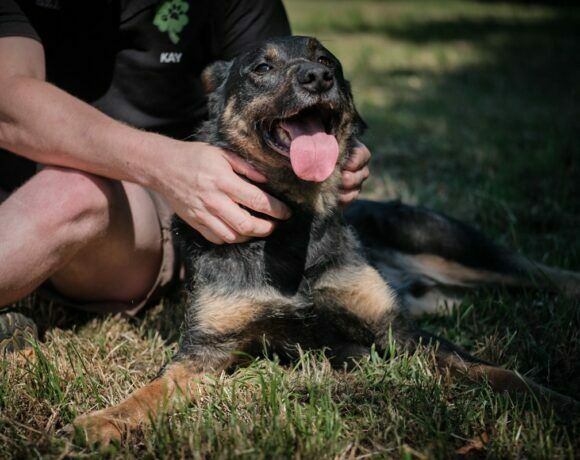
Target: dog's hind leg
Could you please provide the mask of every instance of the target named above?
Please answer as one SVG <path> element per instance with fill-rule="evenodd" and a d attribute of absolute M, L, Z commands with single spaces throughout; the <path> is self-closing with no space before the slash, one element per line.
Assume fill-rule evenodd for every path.
<path fill-rule="evenodd" d="M 365 248 L 370 262 L 398 293 L 412 315 L 440 311 L 446 306 L 453 306 L 460 302 L 467 289 L 483 286 L 534 287 L 560 292 L 574 296 L 580 295 L 580 274 L 552 268 L 536 263 L 493 243 L 478 231 L 464 223 L 425 208 L 409 206 L 396 202 L 374 202 L 362 200 L 352 205 L 346 214 L 347 220 L 356 230 Z"/>
<path fill-rule="evenodd" d="M 556 392 L 536 383 L 514 371 L 508 370 L 480 360 L 472 356 L 444 339 L 424 333 L 420 333 L 425 344 L 430 347 L 435 347 L 435 354 L 438 365 L 443 371 L 448 371 L 453 377 L 466 378 L 473 381 L 487 381 L 493 390 L 497 392 L 505 392 L 512 395 L 523 394 L 530 394 L 540 403 L 547 403 L 563 415 L 580 415 L 580 402 L 573 398 Z"/>
<path fill-rule="evenodd" d="M 413 351 L 420 347 L 433 350 L 440 369 L 456 377 L 462 376 L 475 380 L 487 380 L 494 390 L 500 392 L 532 394 L 541 401 L 547 401 L 560 410 L 579 410 L 580 404 L 573 399 L 548 389 L 512 371 L 501 368 L 472 356 L 444 339 L 436 337 L 420 330 L 407 318 L 399 308 L 396 295 L 384 282 L 376 270 L 368 266 L 354 265 L 330 271 L 319 280 L 315 287 L 316 301 L 331 324 L 341 332 L 346 343 L 355 342 L 369 347 L 374 343 L 379 351 L 387 350 L 392 339 L 397 351 Z"/>

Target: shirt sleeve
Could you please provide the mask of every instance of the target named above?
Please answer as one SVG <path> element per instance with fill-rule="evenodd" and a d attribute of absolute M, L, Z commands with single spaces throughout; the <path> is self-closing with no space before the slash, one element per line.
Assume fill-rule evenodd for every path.
<path fill-rule="evenodd" d="M 231 59 L 252 43 L 271 37 L 290 35 L 291 31 L 285 9 L 281 0 L 231 0 L 226 2 L 224 14 L 222 31 L 223 35 L 220 59 Z"/>
<path fill-rule="evenodd" d="M 0 0 L 0 37 L 17 36 L 31 38 L 41 42 L 41 39 L 17 3 L 12 0 Z"/>

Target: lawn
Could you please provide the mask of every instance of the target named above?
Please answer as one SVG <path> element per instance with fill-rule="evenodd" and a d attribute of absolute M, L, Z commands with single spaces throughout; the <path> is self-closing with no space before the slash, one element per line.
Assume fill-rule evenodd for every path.
<path fill-rule="evenodd" d="M 512 3 L 421 0 L 378 1 L 348 0 L 287 0 L 286 4 L 295 34 L 317 35 L 343 62 L 361 112 L 370 127 L 364 139 L 375 156 L 365 195 L 377 199 L 396 199 L 429 206 L 475 224 L 499 242 L 544 263 L 580 270 L 580 147 L 580 9 Z M 80 414 L 118 402 L 133 389 L 149 381 L 177 348 L 181 300 L 178 294 L 134 321 L 75 312 L 31 298 L 20 303 L 44 330 L 35 361 L 0 360 L 0 458 L 109 456 L 113 458 L 193 457 L 200 458 L 450 458 L 471 439 L 482 435 L 490 441 L 469 454 L 477 457 L 576 458 L 580 456 L 580 420 L 552 413 L 529 400 L 493 394 L 485 383 L 470 385 L 453 383 L 436 373 L 430 356 L 405 354 L 386 362 L 374 356 L 350 373 L 331 370 L 327 362 L 315 353 L 305 355 L 292 368 L 264 358 L 230 375 L 218 376 L 205 397 L 155 422 L 154 430 L 135 434 L 129 443 L 99 454 L 59 434 L 60 429 Z M 580 383 L 580 301 L 528 290 L 517 295 L 500 290 L 475 292 L 450 316 L 422 319 L 421 325 L 453 340 L 480 357 L 500 363 L 564 393 L 577 396 Z"/>

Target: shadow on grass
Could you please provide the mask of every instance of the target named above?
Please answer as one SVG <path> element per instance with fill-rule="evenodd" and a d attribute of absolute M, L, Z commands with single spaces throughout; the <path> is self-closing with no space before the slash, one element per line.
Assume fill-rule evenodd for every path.
<path fill-rule="evenodd" d="M 37 327 L 40 340 L 44 341 L 47 332 L 53 329 L 70 330 L 78 330 L 95 320 L 104 318 L 108 315 L 85 311 L 61 304 L 57 301 L 43 299 L 34 294 L 14 304 L 15 308 L 33 320 Z M 185 312 L 185 296 L 181 289 L 175 288 L 169 292 L 160 304 L 145 307 L 132 318 L 125 317 L 135 325 L 142 325 L 146 335 L 148 330 L 158 332 L 167 345 L 177 342 L 180 336 L 180 328 Z"/>
<path fill-rule="evenodd" d="M 519 230 L 531 233 L 554 232 L 571 239 L 580 223 L 580 181 L 573 179 L 580 176 L 580 150 L 578 146 L 580 121 L 580 14 L 566 15 L 557 9 L 557 14 L 530 22 L 481 19 L 436 20 L 398 24 L 366 25 L 365 29 L 424 47 L 435 47 L 434 52 L 440 52 L 442 72 L 402 67 L 380 72 L 367 67 L 354 76 L 365 84 L 382 86 L 394 96 L 388 108 L 368 101 L 360 108 L 371 129 L 367 140 L 378 151 L 373 164 L 375 173 L 388 173 L 409 184 L 422 203 L 438 207 L 457 208 L 461 217 L 475 220 L 498 236 L 516 221 Z M 442 42 L 457 41 L 456 52 L 476 52 L 482 57 L 480 62 L 459 66 L 447 65 L 445 53 L 438 47 Z M 554 262 L 578 266 L 578 247 L 575 242 L 566 251 L 566 259 Z M 464 208 L 468 203 L 472 208 L 475 199 L 480 215 L 473 215 Z"/>

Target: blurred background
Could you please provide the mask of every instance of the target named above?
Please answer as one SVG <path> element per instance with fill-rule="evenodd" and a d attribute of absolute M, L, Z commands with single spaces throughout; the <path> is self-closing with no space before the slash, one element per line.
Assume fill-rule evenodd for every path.
<path fill-rule="evenodd" d="M 430 206 L 475 224 L 499 241 L 547 263 L 580 269 L 578 230 L 580 226 L 580 151 L 578 146 L 580 130 L 580 9 L 569 6 L 571 2 L 509 2 L 442 0 L 285 0 L 294 34 L 315 35 L 343 62 L 347 78 L 351 80 L 358 107 L 370 128 L 364 139 L 373 152 L 372 175 L 365 189 L 365 196 L 380 199 L 396 199 Z"/>

